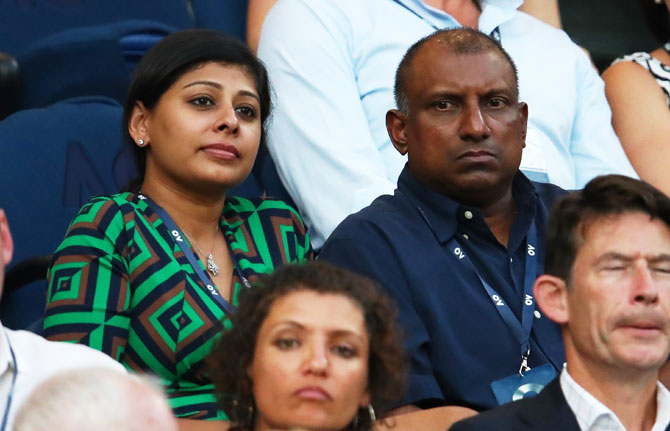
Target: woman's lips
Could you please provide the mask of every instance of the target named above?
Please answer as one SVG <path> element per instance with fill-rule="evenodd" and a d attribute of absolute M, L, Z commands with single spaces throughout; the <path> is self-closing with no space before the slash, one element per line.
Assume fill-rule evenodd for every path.
<path fill-rule="evenodd" d="M 221 143 L 206 145 L 203 149 L 204 152 L 213 157 L 225 160 L 233 160 L 239 158 L 240 156 L 239 150 L 235 146 L 227 144 Z"/>
<path fill-rule="evenodd" d="M 293 394 L 298 397 L 303 399 L 314 400 L 332 400 L 330 394 L 324 389 L 320 387 L 316 386 L 309 386 L 298 389 Z"/>

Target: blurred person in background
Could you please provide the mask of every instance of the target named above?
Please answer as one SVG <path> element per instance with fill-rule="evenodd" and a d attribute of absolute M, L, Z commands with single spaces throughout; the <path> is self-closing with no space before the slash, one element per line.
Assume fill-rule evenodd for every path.
<path fill-rule="evenodd" d="M 651 52 L 638 52 L 618 58 L 602 75 L 606 85 L 606 95 L 612 110 L 612 124 L 629 159 L 642 179 L 657 187 L 666 194 L 670 194 L 670 174 L 668 174 L 667 165 L 670 158 L 670 0 L 638 0 L 648 24 L 650 31 L 662 46 Z"/>

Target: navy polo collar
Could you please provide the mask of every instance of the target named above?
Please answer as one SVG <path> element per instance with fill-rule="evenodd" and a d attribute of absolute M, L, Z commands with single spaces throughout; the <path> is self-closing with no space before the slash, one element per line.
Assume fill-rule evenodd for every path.
<path fill-rule="evenodd" d="M 399 177 L 396 195 L 405 195 L 424 215 L 432 232 L 441 244 L 445 243 L 454 236 L 458 228 L 459 215 L 467 211 L 474 213 L 480 213 L 478 208 L 462 204 L 425 186 L 416 179 L 405 165 Z M 536 204 L 538 197 L 532 182 L 519 170 L 513 181 L 512 188 L 512 195 L 515 201 L 519 216 L 513 225 L 510 234 L 511 239 L 515 237 L 515 231 L 526 232 L 529 225 L 535 214 Z M 512 248 L 517 245 L 509 243 Z"/>

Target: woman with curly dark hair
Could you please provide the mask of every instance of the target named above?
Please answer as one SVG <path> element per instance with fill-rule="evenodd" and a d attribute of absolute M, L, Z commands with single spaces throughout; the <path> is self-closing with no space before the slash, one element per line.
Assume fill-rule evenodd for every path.
<path fill-rule="evenodd" d="M 258 285 L 241 293 L 238 309 L 210 357 L 214 382 L 222 408 L 234 423 L 230 430 L 247 431 L 303 429 L 316 430 L 371 430 L 377 413 L 383 412 L 402 395 L 405 368 L 399 334 L 389 301 L 370 280 L 322 262 L 312 262 L 302 265 L 286 265 L 260 281 Z"/>

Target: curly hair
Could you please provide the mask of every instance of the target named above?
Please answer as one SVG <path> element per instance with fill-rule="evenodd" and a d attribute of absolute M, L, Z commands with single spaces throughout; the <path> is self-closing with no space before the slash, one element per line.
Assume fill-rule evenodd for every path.
<path fill-rule="evenodd" d="M 263 277 L 251 288 L 240 292 L 238 311 L 225 323 L 223 334 L 210 355 L 211 378 L 215 386 L 220 405 L 234 423 L 230 431 L 253 431 L 254 419 L 253 415 L 254 403 L 251 379 L 246 372 L 252 362 L 259 330 L 275 301 L 291 293 L 299 291 L 313 291 L 318 293 L 344 295 L 358 305 L 362 311 L 370 342 L 368 365 L 368 386 L 373 408 L 380 413 L 385 411 L 403 395 L 406 365 L 397 325 L 395 308 L 374 282 L 366 278 L 323 262 L 311 262 L 304 264 L 291 264 L 282 266 L 271 275 Z M 357 431 L 373 429 L 369 414 L 361 413 L 348 429 Z"/>

